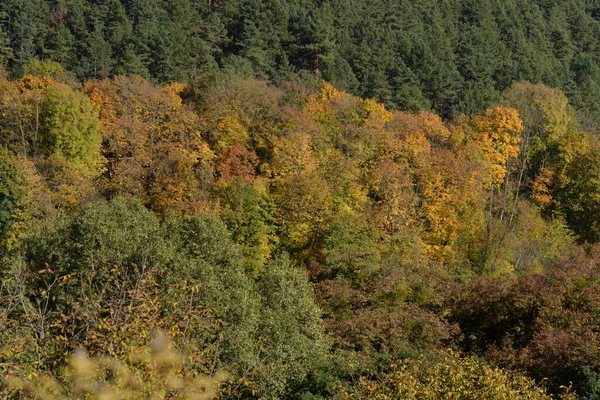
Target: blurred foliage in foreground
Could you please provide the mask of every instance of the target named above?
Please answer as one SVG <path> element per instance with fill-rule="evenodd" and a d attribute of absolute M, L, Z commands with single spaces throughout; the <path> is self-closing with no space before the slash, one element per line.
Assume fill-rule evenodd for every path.
<path fill-rule="evenodd" d="M 114 400 L 125 399 L 183 399 L 210 400 L 217 397 L 219 390 L 219 383 L 226 379 L 225 372 L 219 372 L 209 378 L 190 368 L 190 361 L 172 349 L 167 337 L 160 333 L 154 337 L 151 349 L 136 349 L 128 364 L 108 356 L 90 358 L 84 350 L 79 350 L 70 356 L 68 365 L 59 377 L 43 374 L 32 374 L 26 378 L 21 378 L 8 374 L 2 379 L 9 389 L 7 395 L 11 392 L 33 397 L 41 400 L 80 399 Z"/>

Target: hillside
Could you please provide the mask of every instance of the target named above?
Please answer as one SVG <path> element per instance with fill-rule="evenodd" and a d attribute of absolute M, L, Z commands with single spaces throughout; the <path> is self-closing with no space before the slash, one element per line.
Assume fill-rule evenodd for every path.
<path fill-rule="evenodd" d="M 108 398 L 337 399 L 596 399 L 600 394 L 600 149 L 595 108 L 597 12 L 592 2 L 449 2 L 273 1 L 23 1 L 8 0 L 0 4 L 0 115 L 0 398 Z"/>

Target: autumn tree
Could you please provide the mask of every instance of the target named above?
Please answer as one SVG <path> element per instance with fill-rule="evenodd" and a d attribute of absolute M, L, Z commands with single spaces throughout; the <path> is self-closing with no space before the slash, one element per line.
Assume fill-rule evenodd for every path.
<path fill-rule="evenodd" d="M 102 121 L 101 135 L 104 141 L 103 154 L 107 161 L 107 169 L 105 175 L 104 193 L 110 194 L 122 192 L 141 197 L 156 210 L 162 212 L 171 207 L 192 212 L 205 207 L 210 201 L 213 170 L 212 164 L 214 156 L 201 136 L 199 118 L 190 105 L 184 104 L 180 95 L 186 90 L 186 85 L 174 84 L 162 88 L 154 86 L 142 78 L 120 76 L 113 80 L 91 81 L 87 83 L 84 90 L 88 94 Z"/>
<path fill-rule="evenodd" d="M 86 96 L 64 84 L 60 84 L 47 77 L 26 76 L 15 82 L 5 82 L 3 89 L 4 97 L 2 109 L 5 119 L 3 130 L 5 143 L 22 155 L 62 158 L 72 163 L 83 172 L 95 174 L 103 163 L 100 153 L 101 138 L 98 133 L 99 127 L 98 118 L 89 100 Z"/>
<path fill-rule="evenodd" d="M 425 397 L 432 399 L 459 398 L 484 398 L 536 400 L 553 399 L 542 387 L 537 386 L 535 382 L 525 376 L 514 373 L 508 373 L 480 361 L 470 358 L 462 358 L 454 353 L 449 353 L 440 362 L 434 363 L 424 360 L 408 360 L 394 366 L 390 372 L 374 377 L 361 377 L 357 385 L 349 390 L 340 389 L 338 397 L 352 399 L 391 398 L 417 399 Z M 566 394 L 564 399 L 575 399 L 575 394 Z"/>
<path fill-rule="evenodd" d="M 501 107 L 486 109 L 481 116 L 475 116 L 472 121 L 474 129 L 473 138 L 478 144 L 485 158 L 485 162 L 489 166 L 491 174 L 491 180 L 490 184 L 498 186 L 503 182 L 507 173 L 507 166 L 509 159 L 516 158 L 519 154 L 523 124 L 517 110 L 499 106 Z"/>
<path fill-rule="evenodd" d="M 523 121 L 523 137 L 519 155 L 518 180 L 518 187 L 520 191 L 529 186 L 544 169 L 549 169 L 560 174 L 561 170 L 570 159 L 578 153 L 585 150 L 587 143 L 586 138 L 579 133 L 573 110 L 564 94 L 560 91 L 541 84 L 534 84 L 522 82 L 514 85 L 504 93 L 504 103 L 518 110 L 520 117 Z"/>

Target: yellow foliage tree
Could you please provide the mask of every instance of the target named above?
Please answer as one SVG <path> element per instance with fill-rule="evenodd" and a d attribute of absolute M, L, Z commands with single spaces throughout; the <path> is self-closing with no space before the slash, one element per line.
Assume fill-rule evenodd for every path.
<path fill-rule="evenodd" d="M 184 355 L 174 351 L 167 336 L 159 332 L 154 338 L 151 348 L 137 349 L 128 356 L 134 363 L 129 365 L 116 358 L 107 356 L 89 357 L 84 350 L 78 350 L 69 357 L 69 362 L 60 379 L 46 374 L 33 374 L 26 378 L 9 375 L 4 377 L 5 383 L 9 386 L 12 393 L 24 396 L 32 396 L 40 400 L 85 399 L 107 400 L 130 399 L 183 399 L 208 400 L 217 398 L 220 384 L 226 379 L 226 374 L 221 372 L 210 377 L 201 375 L 189 367 L 190 361 Z"/>
<path fill-rule="evenodd" d="M 359 379 L 358 384 L 348 390 L 341 388 L 334 399 L 377 400 L 391 400 L 395 399 L 416 400 L 424 399 L 437 400 L 458 400 L 462 399 L 483 400 L 491 399 L 506 400 L 548 400 L 555 398 L 545 393 L 544 389 L 535 385 L 534 381 L 521 375 L 509 373 L 469 358 L 462 358 L 451 352 L 442 361 L 433 363 L 425 360 L 409 360 L 397 365 L 392 366 L 392 371 L 374 379 L 364 377 Z M 577 399 L 575 395 L 566 390 L 561 397 L 564 400 L 572 400 Z"/>
<path fill-rule="evenodd" d="M 473 129 L 473 140 L 478 143 L 491 172 L 491 184 L 498 186 L 502 183 L 507 172 L 507 162 L 509 158 L 516 158 L 519 154 L 521 139 L 521 135 L 523 131 L 523 123 L 520 118 L 517 110 L 508 107 L 498 106 L 498 107 L 486 109 L 482 115 L 475 116 L 472 121 Z"/>

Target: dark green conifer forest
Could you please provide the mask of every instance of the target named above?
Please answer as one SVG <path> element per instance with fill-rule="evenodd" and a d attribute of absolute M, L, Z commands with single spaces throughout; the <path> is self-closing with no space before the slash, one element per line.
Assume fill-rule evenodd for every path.
<path fill-rule="evenodd" d="M 0 0 L 0 397 L 10 399 L 470 399 L 599 399 L 600 393 L 600 2 L 591 0 Z"/>

